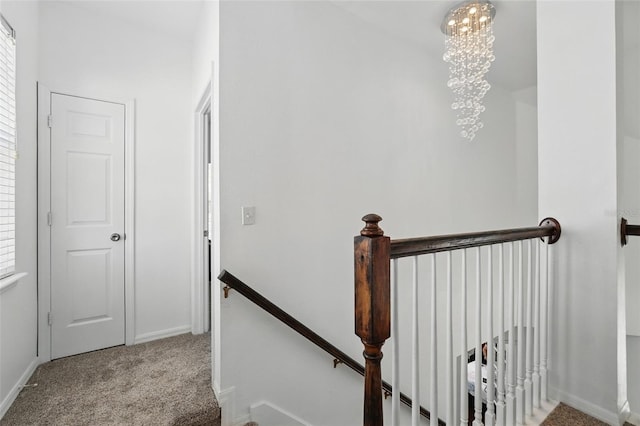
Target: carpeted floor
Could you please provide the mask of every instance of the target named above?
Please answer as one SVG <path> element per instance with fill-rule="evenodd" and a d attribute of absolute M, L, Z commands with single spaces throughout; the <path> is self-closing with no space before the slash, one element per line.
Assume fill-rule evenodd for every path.
<path fill-rule="evenodd" d="M 563 403 L 560 403 L 549 415 L 542 423 L 542 426 L 607 426 L 607 423 L 601 421 L 594 418 Z M 633 426 L 630 424 L 625 422 L 625 426 Z"/>
<path fill-rule="evenodd" d="M 122 346 L 55 360 L 39 367 L 28 382 L 28 386 L 23 389 L 12 406 L 0 422 L 1 426 L 44 425 L 160 425 L 174 426 L 220 425 L 220 411 L 211 389 L 210 334 L 196 336 L 185 334 L 178 336 L 128 347 Z"/>
<path fill-rule="evenodd" d="M 560 403 L 549 415 L 542 423 L 542 426 L 566 426 L 570 425 L 593 426 L 606 426 L 607 424 L 589 416 L 588 415 L 565 404 Z"/>
<path fill-rule="evenodd" d="M 210 352 L 210 334 L 196 336 L 185 334 L 170 338 L 128 347 L 122 346 L 56 360 L 38 367 L 26 386 L 21 392 L 12 406 L 0 422 L 0 426 L 36 426 L 53 425 L 78 426 L 117 425 L 220 426 L 220 410 L 211 389 Z M 559 404 L 541 425 L 545 426 L 601 426 L 606 424 L 564 404 Z M 255 422 L 246 425 L 256 426 Z"/>

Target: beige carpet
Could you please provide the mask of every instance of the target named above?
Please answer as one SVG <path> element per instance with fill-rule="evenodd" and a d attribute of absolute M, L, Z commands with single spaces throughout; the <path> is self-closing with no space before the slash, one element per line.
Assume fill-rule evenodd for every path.
<path fill-rule="evenodd" d="M 196 336 L 186 334 L 180 336 L 127 347 L 122 346 L 56 360 L 38 367 L 28 383 L 37 385 L 24 388 L 0 423 L 1 426 L 18 425 L 169 425 L 220 425 L 220 411 L 211 389 L 210 354 L 210 334 Z"/>
<path fill-rule="evenodd" d="M 542 423 L 542 426 L 607 426 L 608 424 L 592 417 L 565 404 L 560 403 L 549 415 Z M 633 426 L 630 424 L 625 422 L 625 426 Z"/>
<path fill-rule="evenodd" d="M 211 379 L 210 364 L 210 334 L 196 336 L 185 334 L 180 336 L 128 347 L 117 347 L 61 359 L 40 366 L 28 382 L 29 386 L 25 387 L 0 423 L 0 426 L 36 426 L 41 425 L 88 426 L 117 425 L 220 426 L 220 411 L 210 386 Z M 598 426 L 607 424 L 561 403 L 543 422 L 542 426 Z M 256 426 L 255 422 L 246 425 Z"/>

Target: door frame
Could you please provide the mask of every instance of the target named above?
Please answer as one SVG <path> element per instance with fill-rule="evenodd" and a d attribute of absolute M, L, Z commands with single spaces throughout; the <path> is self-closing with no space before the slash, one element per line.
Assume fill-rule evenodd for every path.
<path fill-rule="evenodd" d="M 207 264 L 204 260 L 206 251 L 203 237 L 205 229 L 205 214 L 206 208 L 204 200 L 205 190 L 204 180 L 206 175 L 205 166 L 205 160 L 207 152 L 205 145 L 207 138 L 209 142 L 209 147 L 213 168 L 215 153 L 213 149 L 213 121 L 209 135 L 205 131 L 206 116 L 209 115 L 214 121 L 212 99 L 212 86 L 209 80 L 195 109 L 194 148 L 193 168 L 194 172 L 193 191 L 192 259 L 191 278 L 191 325 L 193 334 L 200 334 L 210 330 L 211 320 L 208 314 L 211 301 L 211 295 L 207 290 L 207 283 L 208 275 Z M 213 284 L 215 271 L 213 267 L 213 262 L 215 246 L 212 239 L 211 256 L 209 260 Z M 212 186 L 215 192 L 214 172 L 211 174 Z M 217 232 L 215 225 L 213 230 L 209 228 L 208 233 Z M 213 209 L 217 209 L 214 204 Z"/>
<path fill-rule="evenodd" d="M 38 355 L 40 363 L 51 361 L 51 328 L 48 323 L 48 317 L 51 307 L 51 244 L 50 227 L 48 223 L 48 214 L 51 205 L 50 168 L 51 154 L 51 134 L 47 119 L 51 110 L 51 93 L 105 101 L 106 100 L 52 91 L 38 81 L 37 88 L 37 152 L 38 164 L 37 168 L 38 178 L 37 186 L 38 234 L 38 276 L 37 280 L 38 324 Z M 124 105 L 125 109 L 125 210 L 125 257 L 124 262 L 125 278 L 125 345 L 135 344 L 135 284 L 134 254 L 135 242 L 135 181 L 135 100 L 130 99 L 123 101 L 106 101 Z"/>

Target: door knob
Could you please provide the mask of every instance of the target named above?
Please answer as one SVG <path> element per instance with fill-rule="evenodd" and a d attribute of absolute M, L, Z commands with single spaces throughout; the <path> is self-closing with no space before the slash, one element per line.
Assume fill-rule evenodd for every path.
<path fill-rule="evenodd" d="M 115 242 L 120 240 L 121 238 L 120 234 L 116 233 L 113 233 L 110 237 L 111 240 Z"/>

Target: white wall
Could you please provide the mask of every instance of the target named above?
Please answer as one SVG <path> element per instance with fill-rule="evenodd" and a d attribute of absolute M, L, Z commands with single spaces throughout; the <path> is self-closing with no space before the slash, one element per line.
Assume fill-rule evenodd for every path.
<path fill-rule="evenodd" d="M 358 360 L 363 349 L 353 331 L 353 293 L 352 238 L 361 228 L 360 216 L 373 211 L 383 216 L 382 228 L 394 238 L 536 224 L 536 210 L 521 214 L 516 204 L 521 200 L 535 206 L 535 193 L 517 195 L 518 190 L 530 186 L 519 181 L 516 136 L 515 100 L 495 83 L 486 100 L 485 127 L 472 144 L 458 138 L 454 114 L 449 108 L 452 96 L 446 86 L 448 71 L 440 57 L 432 57 L 419 48 L 396 39 L 356 19 L 327 2 L 222 2 L 220 6 L 220 118 L 222 266 Z M 329 357 L 232 292 L 221 304 L 221 388 L 235 387 L 237 402 L 236 418 L 247 413 L 250 404 L 264 399 L 313 424 L 357 424 L 361 417 L 362 379 L 344 368 L 333 369 Z M 256 225 L 243 227 L 240 223 L 240 206 L 257 206 Z"/>
<path fill-rule="evenodd" d="M 17 122 L 19 153 L 19 158 L 16 163 L 16 211 L 17 217 L 16 266 L 17 272 L 25 272 L 29 274 L 19 281 L 18 285 L 0 295 L 0 418 L 19 391 L 19 387 L 28 378 L 36 365 L 37 343 L 37 306 L 36 302 L 37 250 L 36 218 L 37 214 L 36 193 L 36 86 L 38 66 L 38 17 L 37 4 L 33 2 L 5 1 L 0 2 L 0 10 L 17 32 Z"/>
<path fill-rule="evenodd" d="M 621 371 L 619 360 L 626 355 L 619 334 L 619 311 L 624 315 L 624 306 L 619 306 L 618 268 L 620 258 L 618 203 L 618 176 L 620 172 L 616 134 L 616 33 L 614 0 L 571 2 L 542 1 L 538 3 L 538 114 L 539 214 L 552 214 L 563 224 L 562 238 L 555 248 L 554 299 L 550 374 L 550 385 L 556 388 L 557 398 L 612 424 L 618 422 L 618 411 L 622 406 L 618 399 L 626 390 L 626 383 L 617 376 Z M 567 31 L 566 22 L 599 22 L 587 32 Z M 592 52 L 599 52 L 595 61 Z"/>
<path fill-rule="evenodd" d="M 519 215 L 524 215 L 538 210 L 538 198 L 532 198 L 530 194 L 538 194 L 538 168 L 537 141 L 538 137 L 537 128 L 537 87 L 533 86 L 513 93 L 516 105 L 516 136 L 515 141 L 517 149 L 517 164 L 516 169 L 518 174 L 517 185 L 517 206 L 519 210 Z M 552 215 L 552 212 L 540 212 L 542 218 Z"/>
<path fill-rule="evenodd" d="M 190 198 L 192 145 L 191 141 L 193 109 L 191 105 L 191 44 L 166 34 L 140 28 L 105 14 L 93 14 L 79 6 L 62 2 L 43 2 L 40 7 L 40 81 L 53 91 L 108 100 L 121 101 L 131 99 L 136 101 L 135 162 L 135 245 L 135 339 L 139 341 L 190 330 Z"/>
<path fill-rule="evenodd" d="M 193 88 L 193 96 L 192 103 L 195 107 L 212 76 L 213 71 L 212 67 L 219 56 L 219 2 L 216 0 L 204 0 L 202 6 L 195 28 L 194 36 L 192 60 L 193 72 L 192 78 Z"/>
<path fill-rule="evenodd" d="M 618 115 L 618 136 L 623 142 L 623 155 L 622 163 L 623 173 L 621 207 L 622 216 L 632 224 L 640 224 L 640 140 L 640 122 L 637 118 L 640 110 L 640 85 L 637 78 L 640 67 L 640 30 L 636 24 L 640 14 L 640 3 L 631 1 L 619 1 L 615 4 L 617 8 L 618 74 L 618 101 L 622 108 Z M 626 287 L 626 308 L 628 380 L 628 398 L 630 409 L 636 415 L 636 422 L 640 417 L 640 345 L 640 312 L 637 308 L 640 292 L 640 240 L 636 237 L 629 237 L 628 245 L 624 247 Z"/>
<path fill-rule="evenodd" d="M 628 354 L 628 359 L 629 363 L 628 368 L 628 398 L 631 411 L 635 416 L 637 423 L 640 419 L 640 380 L 637 379 L 640 377 L 640 362 L 638 362 L 637 354 L 640 353 L 640 337 L 636 336 L 627 336 Z"/>
<path fill-rule="evenodd" d="M 219 146 L 219 41 L 219 2 L 215 0 L 206 0 L 203 4 L 195 30 L 192 60 L 192 111 L 196 111 L 199 102 L 208 85 L 212 98 L 211 114 L 212 118 L 212 141 L 213 185 L 218 189 L 214 189 L 213 200 L 214 210 L 213 214 L 212 257 L 211 261 L 212 273 L 212 291 L 210 303 L 216 307 L 220 306 L 220 297 L 219 284 L 214 276 L 220 269 L 220 235 L 221 235 L 219 210 L 215 208 L 219 203 L 219 181 L 220 177 Z M 212 384 L 217 393 L 220 393 L 219 379 L 221 374 L 220 369 L 220 310 L 213 308 L 212 313 L 211 323 L 212 337 Z M 194 182 L 195 187 L 194 196 L 200 193 L 198 183 Z M 194 154 L 194 161 L 200 161 L 199 157 Z M 198 167 L 194 164 L 193 171 Z M 192 206 L 196 204 L 194 199 Z M 199 234 L 194 232 L 193 236 Z M 198 235 L 197 240 L 201 241 Z"/>
<path fill-rule="evenodd" d="M 623 134 L 624 142 L 624 157 L 623 161 L 625 194 L 623 200 L 622 216 L 627 219 L 629 224 L 640 224 L 640 166 L 640 139 Z M 628 244 L 624 247 L 625 257 L 626 291 L 627 334 L 633 336 L 640 337 L 640 310 L 636 309 L 640 294 L 640 242 L 637 237 L 628 237 Z M 634 355 L 630 352 L 630 362 L 640 358 L 640 354 Z"/>

